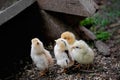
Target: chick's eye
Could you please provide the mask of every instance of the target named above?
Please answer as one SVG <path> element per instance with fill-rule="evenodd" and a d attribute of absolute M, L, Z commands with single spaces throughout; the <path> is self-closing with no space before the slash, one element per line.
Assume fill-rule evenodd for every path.
<path fill-rule="evenodd" d="M 79 48 L 77 45 L 76 48 Z"/>
<path fill-rule="evenodd" d="M 39 45 L 39 42 L 37 42 L 37 45 Z"/>
<path fill-rule="evenodd" d="M 67 39 L 65 36 L 64 39 Z"/>
<path fill-rule="evenodd" d="M 67 40 L 70 40 L 70 38 L 67 38 Z"/>

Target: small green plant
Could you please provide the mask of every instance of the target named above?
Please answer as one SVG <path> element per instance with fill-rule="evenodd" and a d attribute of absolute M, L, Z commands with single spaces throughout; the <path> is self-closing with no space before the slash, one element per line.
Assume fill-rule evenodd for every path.
<path fill-rule="evenodd" d="M 80 23 L 81 26 L 84 26 L 88 28 L 93 32 L 94 32 L 94 33 L 96 36 L 98 40 L 103 40 L 104 41 L 110 38 L 110 36 L 111 36 L 109 32 L 105 31 L 105 27 L 108 26 L 110 25 L 108 24 L 114 23 L 119 20 L 120 16 L 120 5 L 119 7 L 120 0 L 110 0 L 113 2 L 110 2 L 115 4 L 109 5 L 109 4 L 101 6 L 101 7 L 100 11 L 94 14 L 93 16 L 86 18 L 82 21 Z"/>
<path fill-rule="evenodd" d="M 95 14 L 97 15 L 93 16 L 94 22 L 95 25 L 93 26 L 100 25 L 98 26 L 104 27 L 108 25 L 110 23 L 108 19 L 104 17 L 99 15 L 100 14 Z"/>
<path fill-rule="evenodd" d="M 98 31 L 96 34 L 97 39 L 100 40 L 104 41 L 109 39 L 110 37 L 110 33 L 106 31 Z"/>
<path fill-rule="evenodd" d="M 93 25 L 94 23 L 94 19 L 91 17 L 89 17 L 80 22 L 81 27 L 82 26 Z"/>
<path fill-rule="evenodd" d="M 102 27 L 104 27 L 110 23 L 108 19 L 103 17 L 98 14 L 95 14 L 94 16 L 86 18 L 82 21 L 80 23 L 81 26 L 88 26 L 89 25 L 94 26 L 98 25 Z"/>

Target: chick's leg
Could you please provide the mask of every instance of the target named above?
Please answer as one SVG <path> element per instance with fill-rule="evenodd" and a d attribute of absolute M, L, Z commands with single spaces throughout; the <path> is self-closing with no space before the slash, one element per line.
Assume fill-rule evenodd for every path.
<path fill-rule="evenodd" d="M 93 65 L 91 64 L 87 64 L 87 70 L 91 68 Z"/>
<path fill-rule="evenodd" d="M 67 69 L 65 68 L 63 69 L 58 73 L 66 73 L 67 71 Z"/>
<path fill-rule="evenodd" d="M 79 70 L 80 68 L 80 64 L 79 64 L 75 65 L 75 67 L 73 69 L 73 70 L 78 68 Z"/>
<path fill-rule="evenodd" d="M 45 76 L 47 74 L 45 73 L 49 71 L 46 69 L 42 71 L 40 71 L 40 76 Z"/>
<path fill-rule="evenodd" d="M 66 73 L 67 72 L 67 68 L 63 68 L 57 73 Z"/>
<path fill-rule="evenodd" d="M 65 67 L 63 70 L 63 73 L 66 73 L 67 71 L 67 69 Z"/>
<path fill-rule="evenodd" d="M 90 64 L 88 64 L 86 66 L 88 71 L 89 67 L 90 69 Z"/>

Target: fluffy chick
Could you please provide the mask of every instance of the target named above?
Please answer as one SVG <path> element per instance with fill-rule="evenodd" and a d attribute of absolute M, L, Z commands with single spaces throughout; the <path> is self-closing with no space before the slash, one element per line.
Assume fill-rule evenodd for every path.
<path fill-rule="evenodd" d="M 48 70 L 48 69 L 53 63 L 53 59 L 49 51 L 45 49 L 42 42 L 37 38 L 33 38 L 31 41 L 31 55 L 30 55 L 32 60 L 36 66 L 41 72 L 40 71 L 40 76 L 41 76 L 45 75 Z"/>
<path fill-rule="evenodd" d="M 81 64 L 85 64 L 88 65 L 88 69 L 89 68 L 89 64 L 91 64 L 93 62 L 94 58 L 94 52 L 93 51 L 88 45 L 85 41 L 81 40 L 77 41 L 72 45 L 72 51 L 71 52 L 74 59 L 76 61 Z"/>
<path fill-rule="evenodd" d="M 66 39 L 68 43 L 70 46 L 76 41 L 76 37 L 75 36 L 72 32 L 68 31 L 66 31 L 61 34 L 61 38 Z"/>
<path fill-rule="evenodd" d="M 55 39 L 56 45 L 54 47 L 54 54 L 57 61 L 57 65 L 58 65 L 64 69 L 63 72 L 64 72 L 67 70 L 65 69 L 73 65 L 74 63 L 74 61 L 71 55 L 70 48 L 66 40 L 61 38 L 60 38 L 56 40 Z"/>
<path fill-rule="evenodd" d="M 76 39 L 76 36 L 74 35 L 75 34 L 69 31 L 66 31 L 61 34 L 61 38 L 65 39 L 65 41 L 66 39 L 70 47 L 70 51 L 72 46 L 77 40 Z M 74 64 L 78 64 L 80 63 L 77 63 L 75 60 Z M 80 65 L 78 65 L 78 66 L 79 66 Z"/>

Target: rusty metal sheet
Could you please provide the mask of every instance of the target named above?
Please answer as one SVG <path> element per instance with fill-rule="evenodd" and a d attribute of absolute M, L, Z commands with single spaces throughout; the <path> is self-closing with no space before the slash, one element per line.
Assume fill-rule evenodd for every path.
<path fill-rule="evenodd" d="M 81 16 L 85 16 L 86 17 L 90 16 L 94 14 L 96 10 L 96 6 L 97 4 L 92 0 L 37 0 L 39 5 L 41 9 L 48 10 L 52 11 L 65 13 L 70 14 Z"/>

